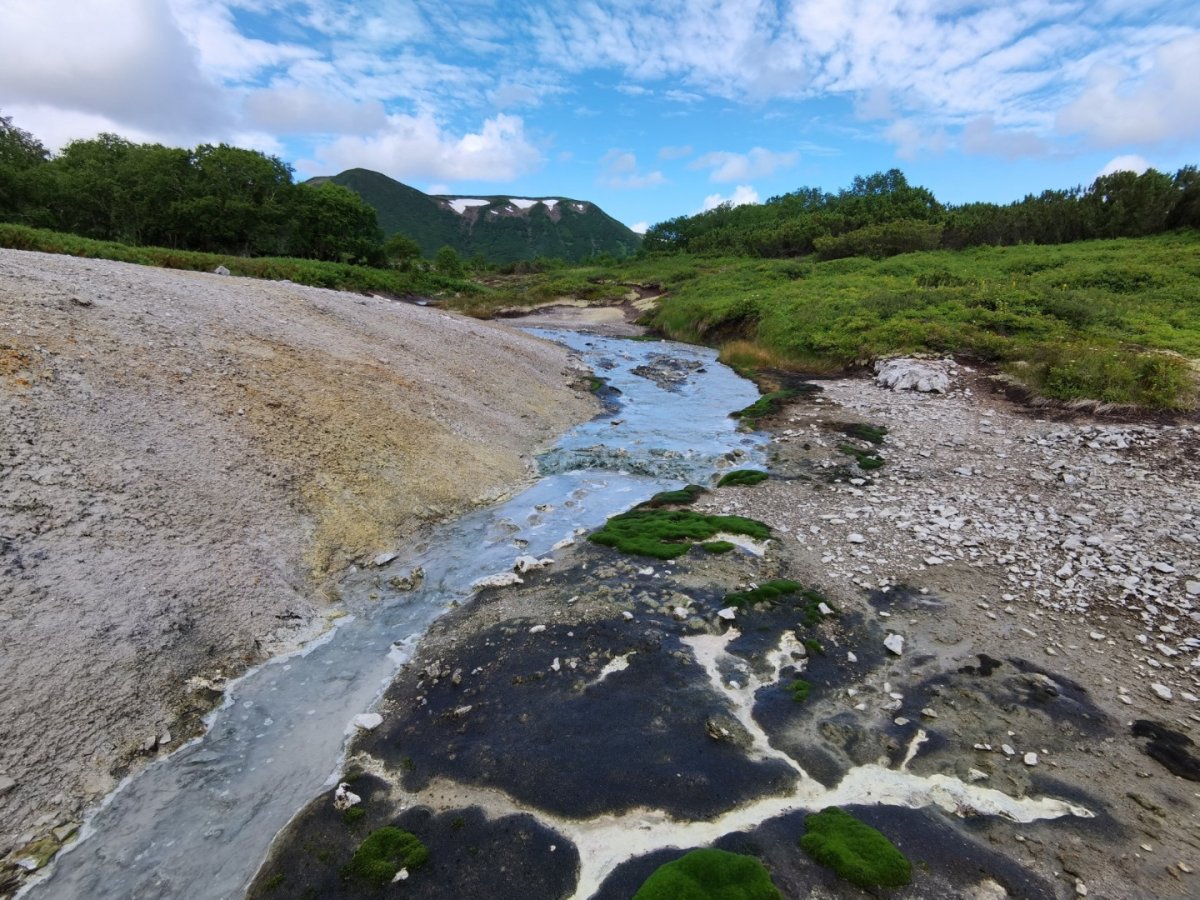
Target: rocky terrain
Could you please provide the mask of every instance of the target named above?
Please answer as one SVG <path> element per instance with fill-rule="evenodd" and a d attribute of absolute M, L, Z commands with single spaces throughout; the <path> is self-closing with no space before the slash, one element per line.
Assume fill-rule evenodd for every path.
<path fill-rule="evenodd" d="M 895 391 L 868 378 L 829 380 L 803 390 L 760 424 L 772 433 L 768 481 L 749 487 L 714 487 L 687 509 L 752 517 L 772 527 L 773 541 L 714 557 L 699 548 L 666 563 L 583 543 L 560 549 L 548 569 L 525 573 L 523 585 L 489 588 L 435 624 L 349 752 L 344 787 L 315 799 L 280 839 L 251 896 L 374 896 L 343 867 L 366 835 L 387 824 L 411 831 L 429 848 L 429 864 L 403 873 L 406 897 L 488 896 L 629 898 L 656 867 L 709 844 L 761 858 L 785 898 L 866 896 L 797 850 L 806 812 L 836 803 L 883 832 L 913 861 L 913 883 L 889 897 L 1188 897 L 1199 893 L 1200 850 L 1197 651 L 1200 646 L 1200 494 L 1196 466 L 1197 422 L 1121 422 L 1020 406 L 984 375 L 950 363 L 932 363 L 927 392 Z M 739 607 L 729 596 L 781 578 L 806 586 L 803 592 Z"/>
<path fill-rule="evenodd" d="M 195 734 L 226 678 L 320 633 L 338 612 L 336 578 L 348 562 L 392 549 L 425 526 L 505 493 L 529 476 L 532 451 L 596 409 L 594 399 L 570 385 L 580 374 L 563 349 L 510 330 L 384 299 L 276 283 L 0 250 L 0 858 L 41 858 L 74 830 L 86 805 L 104 796 L 127 771 Z"/>

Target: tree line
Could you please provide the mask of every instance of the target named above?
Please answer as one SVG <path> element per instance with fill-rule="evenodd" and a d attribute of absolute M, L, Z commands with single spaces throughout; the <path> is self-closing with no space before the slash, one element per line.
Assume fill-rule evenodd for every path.
<path fill-rule="evenodd" d="M 642 246 L 645 252 L 678 252 L 765 257 L 790 257 L 813 254 L 824 260 L 854 256 L 884 257 L 917 250 L 956 249 L 982 245 L 1057 244 L 1089 239 L 1145 236 L 1179 228 L 1200 228 L 1200 171 L 1189 165 L 1172 176 L 1150 169 L 1139 175 L 1126 170 L 1098 177 L 1089 187 L 1043 192 L 1010 204 L 972 203 L 955 206 L 941 204 L 927 188 L 910 185 L 899 169 L 854 179 L 852 185 L 834 194 L 807 187 L 770 199 L 761 205 L 723 206 L 699 214 L 670 219 L 648 229 Z"/>
<path fill-rule="evenodd" d="M 387 256 L 374 209 L 350 189 L 327 183 L 318 186 L 294 183 L 292 168 L 275 156 L 222 144 L 205 144 L 189 150 L 148 143 L 138 144 L 113 134 L 73 141 L 53 155 L 35 137 L 0 115 L 0 220 L 134 245 L 250 256 L 290 256 L 329 261 L 383 264 Z"/>

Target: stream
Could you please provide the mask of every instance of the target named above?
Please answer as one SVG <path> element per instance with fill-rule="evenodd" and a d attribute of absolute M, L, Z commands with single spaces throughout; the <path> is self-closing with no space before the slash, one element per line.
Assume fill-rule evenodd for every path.
<path fill-rule="evenodd" d="M 728 414 L 758 398 L 756 387 L 716 362 L 714 351 L 677 344 L 609 338 L 571 331 L 529 329 L 572 348 L 607 382 L 605 413 L 565 434 L 540 461 L 542 477 L 518 496 L 438 528 L 383 567 L 351 572 L 343 586 L 348 615 L 334 630 L 302 650 L 257 667 L 227 687 L 225 704 L 212 715 L 207 733 L 128 779 L 91 815 L 79 837 L 22 896 L 33 898 L 229 898 L 242 896 L 274 837 L 301 807 L 336 778 L 353 717 L 371 708 L 430 623 L 454 603 L 466 600 L 479 578 L 510 571 L 517 555 L 546 556 L 556 543 L 596 528 L 609 517 L 664 489 L 692 481 L 704 482 L 721 465 L 762 466 L 763 438 L 739 432 Z M 411 593 L 387 587 L 388 578 L 422 567 L 425 580 Z"/>

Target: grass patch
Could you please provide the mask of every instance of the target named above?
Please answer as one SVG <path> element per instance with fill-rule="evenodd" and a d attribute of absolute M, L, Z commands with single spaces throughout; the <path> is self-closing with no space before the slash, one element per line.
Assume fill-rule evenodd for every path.
<path fill-rule="evenodd" d="M 768 479 L 768 473 L 757 470 L 734 470 L 723 476 L 718 483 L 718 487 L 737 486 L 751 486 L 759 484 Z"/>
<path fill-rule="evenodd" d="M 472 295 L 487 290 L 481 286 L 465 280 L 448 278 L 433 272 L 402 271 L 286 257 L 245 257 L 131 245 L 85 238 L 70 234 L 0 222 L 0 247 L 130 263 L 164 268 L 208 272 L 223 264 L 232 275 L 274 280 L 286 280 L 305 285 L 361 293 L 377 293 L 399 296 L 447 291 Z"/>
<path fill-rule="evenodd" d="M 784 389 L 766 393 L 752 404 L 742 409 L 731 413 L 731 417 L 753 425 L 763 418 L 777 413 L 787 400 L 798 395 L 800 392 L 794 389 Z"/>
<path fill-rule="evenodd" d="M 795 702 L 800 703 L 806 702 L 810 695 L 812 686 L 810 682 L 800 678 L 796 678 L 793 682 L 789 689 L 792 698 Z"/>
<path fill-rule="evenodd" d="M 711 554 L 722 554 L 727 553 L 735 549 L 736 545 L 728 541 L 720 540 L 716 541 L 703 542 L 700 545 L 702 549 Z"/>
<path fill-rule="evenodd" d="M 810 637 L 803 640 L 803 644 L 809 655 L 825 655 L 825 649 L 823 645 L 817 638 Z"/>
<path fill-rule="evenodd" d="M 634 896 L 634 900 L 781 900 L 781 894 L 772 882 L 769 873 L 757 858 L 714 849 L 699 849 L 690 852 L 679 859 L 659 867 L 643 884 Z"/>
<path fill-rule="evenodd" d="M 847 436 L 876 445 L 881 445 L 889 430 L 884 426 L 879 426 L 862 423 L 852 423 L 844 426 L 842 430 Z"/>
<path fill-rule="evenodd" d="M 366 811 L 360 806 L 353 806 L 344 811 L 342 817 L 344 823 L 348 825 L 353 825 L 364 819 L 366 815 Z"/>
<path fill-rule="evenodd" d="M 666 506 L 676 506 L 691 505 L 702 495 L 708 492 L 705 487 L 694 484 L 689 484 L 680 489 L 662 492 L 653 495 L 650 499 L 639 504 L 637 508 L 654 509 Z"/>
<path fill-rule="evenodd" d="M 872 471 L 881 468 L 885 463 L 885 459 L 873 450 L 864 450 L 848 443 L 842 442 L 836 446 L 839 451 L 854 458 L 859 468 L 865 471 Z"/>
<path fill-rule="evenodd" d="M 896 887 L 908 884 L 911 879 L 911 864 L 886 836 L 837 807 L 828 807 L 820 812 L 806 817 L 806 833 L 800 840 L 800 846 L 818 863 L 832 869 L 841 877 L 863 888 L 879 886 Z"/>
<path fill-rule="evenodd" d="M 347 868 L 350 875 L 380 885 L 388 884 L 400 869 L 417 869 L 429 860 L 429 852 L 422 842 L 412 833 L 390 826 L 377 829 L 363 841 L 356 850 Z"/>
<path fill-rule="evenodd" d="M 693 544 L 707 542 L 720 533 L 740 534 L 759 540 L 769 539 L 771 532 L 769 526 L 755 520 L 737 516 L 703 515 L 690 510 L 667 510 L 642 506 L 608 519 L 604 527 L 588 536 L 590 541 L 617 549 L 622 552 L 667 560 L 686 554 Z"/>

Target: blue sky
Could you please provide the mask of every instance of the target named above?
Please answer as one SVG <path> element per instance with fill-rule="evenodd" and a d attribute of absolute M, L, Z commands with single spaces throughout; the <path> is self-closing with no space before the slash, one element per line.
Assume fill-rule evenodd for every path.
<path fill-rule="evenodd" d="M 953 0 L 743 0 L 644 3 L 631 0 L 457 0 L 0 0 L 0 111 L 53 147 L 103 131 L 179 145 L 226 141 L 279 154 L 302 178 L 362 165 L 434 193 L 570 196 L 595 202 L 634 228 L 724 202 L 757 202 L 804 185 L 836 190 L 857 175 L 897 167 L 946 202 L 1007 201 L 1047 188 L 1087 183 L 1104 170 L 1200 164 L 1200 4 L 1194 2 L 1019 0 L 1003 4 Z"/>

